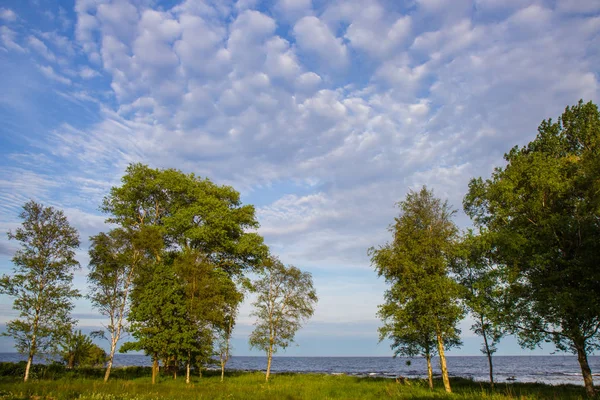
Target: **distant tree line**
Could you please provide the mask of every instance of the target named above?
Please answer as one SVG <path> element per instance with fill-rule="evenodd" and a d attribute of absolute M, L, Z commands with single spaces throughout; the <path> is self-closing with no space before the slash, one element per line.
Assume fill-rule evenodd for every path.
<path fill-rule="evenodd" d="M 116 351 L 142 351 L 152 359 L 152 383 L 156 382 L 160 366 L 175 378 L 180 368 L 185 368 L 188 384 L 192 367 L 202 375 L 202 369 L 214 362 L 220 363 L 223 372 L 230 355 L 230 341 L 239 307 L 248 291 L 256 291 L 256 328 L 251 337 L 251 344 L 266 351 L 268 358 L 267 381 L 273 352 L 293 341 L 296 332 L 313 313 L 317 300 L 311 275 L 292 266 L 286 267 L 270 253 L 261 236 L 254 232 L 258 226 L 253 206 L 241 204 L 239 193 L 229 186 L 219 186 L 210 181 L 172 169 L 153 169 L 140 163 L 128 166 L 120 187 L 113 187 L 103 201 L 102 208 L 112 229 L 91 237 L 87 298 L 107 321 L 105 328 L 91 335 L 108 339 L 110 349 L 108 355 L 80 331 L 74 331 L 75 321 L 71 316 L 74 300 L 82 295 L 72 285 L 74 269 L 79 267 L 74 254 L 80 243 L 76 229 L 70 226 L 62 211 L 31 201 L 25 204 L 21 214 L 22 224 L 8 237 L 18 241 L 21 247 L 13 257 L 14 273 L 0 280 L 0 291 L 14 297 L 14 308 L 20 312 L 19 318 L 9 322 L 6 335 L 14 337 L 18 351 L 28 356 L 24 378 L 27 382 L 34 355 L 43 354 L 60 354 L 70 368 L 86 365 L 106 365 L 105 382 L 109 379 Z M 133 339 L 118 347 L 125 331 Z M 258 276 L 254 284 L 246 275 L 249 271 Z"/>
<path fill-rule="evenodd" d="M 452 219 L 454 210 L 425 187 L 418 191 L 410 191 L 405 200 L 398 203 L 400 214 L 390 227 L 393 237 L 392 241 L 369 251 L 374 268 L 390 285 L 378 313 L 385 324 L 379 329 L 381 339 L 390 338 L 396 354 L 409 356 L 422 355 L 427 359 L 429 383 L 432 388 L 431 355 L 438 354 L 445 390 L 451 391 L 444 353 L 447 348 L 460 345 L 458 323 L 468 311 L 475 322 L 471 329 L 483 339 L 482 351 L 489 360 L 490 381 L 493 387 L 492 356 L 500 339 L 507 334 L 515 334 L 523 347 L 531 348 L 550 341 L 560 350 L 576 353 L 587 393 L 594 397 L 593 379 L 587 356 L 600 346 L 600 116 L 596 104 L 581 102 L 568 108 L 557 121 L 545 120 L 540 124 L 536 138 L 525 146 L 512 148 L 505 156 L 506 166 L 495 168 L 489 179 L 473 178 L 463 202 L 464 210 L 475 226 L 461 235 Z"/>

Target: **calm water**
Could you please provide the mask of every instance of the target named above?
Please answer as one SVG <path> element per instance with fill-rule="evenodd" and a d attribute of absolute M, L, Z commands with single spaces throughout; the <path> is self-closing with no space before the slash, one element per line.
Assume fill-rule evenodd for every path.
<path fill-rule="evenodd" d="M 411 359 L 411 365 L 406 365 L 406 358 L 376 357 L 275 357 L 272 366 L 272 372 L 310 372 L 334 374 L 345 374 L 359 376 L 373 376 L 394 377 L 400 375 L 407 377 L 426 377 L 426 364 L 424 359 L 419 358 Z M 494 374 L 496 382 L 507 382 L 508 377 L 515 377 L 518 382 L 541 382 L 551 384 L 561 384 L 566 383 L 583 385 L 580 369 L 575 356 L 555 355 L 553 356 L 494 356 Z M 488 380 L 488 367 L 486 358 L 478 356 L 467 357 L 463 356 L 447 357 L 449 375 L 471 378 L 478 381 Z M 266 369 L 266 357 L 233 357 L 227 365 L 228 369 L 244 370 L 251 371 Z M 130 355 L 116 354 L 115 359 L 115 366 L 151 366 L 150 358 L 142 355 Z M 588 358 L 596 381 L 600 381 L 600 356 L 592 356 Z M 24 357 L 14 353 L 0 353 L 0 361 L 24 361 Z M 434 373 L 440 373 L 436 358 L 434 362 Z"/>

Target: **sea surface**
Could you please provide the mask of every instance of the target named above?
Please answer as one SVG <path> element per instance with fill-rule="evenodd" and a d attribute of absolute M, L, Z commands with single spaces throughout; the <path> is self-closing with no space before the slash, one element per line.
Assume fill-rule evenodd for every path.
<path fill-rule="evenodd" d="M 426 378 L 426 363 L 423 358 L 361 357 L 281 357 L 273 358 L 272 372 L 324 373 L 329 374 L 345 374 L 354 376 L 395 377 L 399 375 L 410 378 Z M 524 382 L 540 382 L 548 384 L 570 384 L 583 385 L 580 368 L 576 356 L 553 355 L 551 356 L 497 356 L 493 358 L 494 366 L 494 378 L 497 383 Z M 486 381 L 490 378 L 487 360 L 484 356 L 448 356 L 447 362 L 450 375 L 470 378 L 476 381 Z M 250 371 L 264 371 L 266 367 L 266 358 L 253 356 L 233 356 L 227 364 L 227 369 Z M 116 354 L 114 366 L 151 366 L 150 358 L 143 355 Z M 600 382 L 600 356 L 590 356 L 589 361 L 595 380 Z M 0 353 L 0 361 L 16 362 L 26 359 L 22 356 L 15 353 Z M 433 360 L 434 374 L 439 374 L 438 359 Z M 44 362 L 40 359 L 33 362 Z"/>

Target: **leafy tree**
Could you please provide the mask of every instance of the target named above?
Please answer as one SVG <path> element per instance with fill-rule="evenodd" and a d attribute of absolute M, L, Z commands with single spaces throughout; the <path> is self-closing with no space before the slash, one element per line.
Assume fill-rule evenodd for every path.
<path fill-rule="evenodd" d="M 185 291 L 181 281 L 175 274 L 171 266 L 163 264 L 156 264 L 152 272 L 152 279 L 142 286 L 136 287 L 132 296 L 133 303 L 129 316 L 131 323 L 131 332 L 136 341 L 125 343 L 119 351 L 143 350 L 153 360 L 152 377 L 152 383 L 154 384 L 159 371 L 159 361 L 162 360 L 165 367 L 174 366 L 178 367 L 178 361 L 187 355 L 187 351 L 194 346 L 194 328 L 188 321 L 188 310 L 186 302 Z"/>
<path fill-rule="evenodd" d="M 505 266 L 506 271 L 512 329 L 517 332 L 523 345 L 532 347 L 544 341 L 552 341 L 560 350 L 573 352 L 577 354 L 588 396 L 594 396 L 593 381 L 587 355 L 599 346 L 600 308 L 600 270 L 597 265 L 600 252 L 600 197 L 598 176 L 600 171 L 600 115 L 594 103 L 580 103 L 567 108 L 558 121 L 546 120 L 540 124 L 536 138 L 523 148 L 515 147 L 505 155 L 506 167 L 496 169 L 489 180 L 473 179 L 469 185 L 469 191 L 464 201 L 465 209 L 478 226 L 484 227 L 494 235 L 497 263 Z"/>
<path fill-rule="evenodd" d="M 61 356 L 67 365 L 68 370 L 78 366 L 92 367 L 104 365 L 107 356 L 104 350 L 97 345 L 93 343 L 91 338 L 83 333 L 79 330 L 68 334 L 63 340 Z"/>
<path fill-rule="evenodd" d="M 80 265 L 75 259 L 75 251 L 79 245 L 78 233 L 68 222 L 62 211 L 47 207 L 30 200 L 24 206 L 20 217 L 23 221 L 20 228 L 8 233 L 9 239 L 20 242 L 21 247 L 15 254 L 12 260 L 15 266 L 13 276 L 3 276 L 0 282 L 0 291 L 16 298 L 12 307 L 20 313 L 20 317 L 7 323 L 7 334 L 15 339 L 17 351 L 28 356 L 25 372 L 24 381 L 28 380 L 30 369 L 34 355 L 57 350 L 57 344 L 60 338 L 70 331 L 73 321 L 70 314 L 73 307 L 72 299 L 79 296 L 79 292 L 72 288 L 73 269 Z"/>
<path fill-rule="evenodd" d="M 398 300 L 404 296 L 396 291 L 403 290 L 400 286 L 394 285 L 385 294 L 385 303 L 379 307 L 378 316 L 384 321 L 384 325 L 379 329 L 380 341 L 388 338 L 392 340 L 391 346 L 394 351 L 394 357 L 399 355 L 408 357 L 423 356 L 427 364 L 428 382 L 430 389 L 433 389 L 433 372 L 431 358 L 437 354 L 437 340 L 435 332 L 435 327 L 428 316 L 429 306 L 418 299 L 407 304 L 403 307 L 399 305 Z M 457 330 L 451 335 L 444 338 L 444 349 L 460 346 L 461 342 Z"/>
<path fill-rule="evenodd" d="M 238 192 L 227 186 L 219 186 L 206 179 L 172 169 L 163 170 L 153 169 L 141 164 L 132 164 L 128 168 L 120 187 L 112 188 L 110 194 L 104 199 L 103 210 L 111 215 L 108 221 L 119 225 L 124 229 L 135 231 L 152 228 L 156 245 L 151 246 L 153 261 L 139 271 L 135 280 L 131 316 L 138 340 L 137 344 L 157 357 L 162 354 L 172 363 L 184 361 L 186 365 L 186 377 L 188 381 L 192 360 L 202 364 L 213 354 L 214 325 L 223 318 L 222 313 L 223 296 L 220 290 L 247 269 L 257 267 L 268 250 L 259 234 L 250 231 L 258 227 L 252 206 L 241 204 Z M 181 327 L 179 349 L 172 347 L 156 349 L 151 338 L 144 339 L 145 334 L 154 335 L 150 327 L 159 325 L 164 322 L 151 313 L 146 302 L 156 305 L 156 301 L 165 301 L 174 308 L 173 299 L 148 296 L 146 286 L 150 284 L 151 292 L 156 289 L 156 277 L 152 275 L 155 267 L 164 272 L 169 269 L 169 278 L 177 282 L 178 313 L 182 315 L 182 325 L 187 320 L 188 326 L 178 325 L 180 320 L 167 322 L 167 326 Z"/>
<path fill-rule="evenodd" d="M 266 382 L 269 378 L 273 354 L 280 349 L 284 349 L 293 341 L 295 334 L 301 327 L 302 323 L 312 316 L 318 299 L 314 288 L 311 273 L 304 272 L 293 266 L 285 267 L 277 258 L 271 257 L 265 264 L 265 270 L 260 278 L 254 282 L 254 290 L 257 294 L 257 299 L 253 304 L 255 309 L 251 315 L 257 317 L 255 328 L 250 337 L 249 342 L 251 347 L 266 351 L 267 360 Z"/>
<path fill-rule="evenodd" d="M 457 237 L 457 229 L 451 218 L 454 213 L 446 203 L 434 197 L 433 193 L 424 187 L 418 192 L 410 191 L 405 201 L 399 203 L 401 214 L 390 228 L 394 236 L 393 242 L 377 248 L 369 248 L 369 253 L 379 275 L 384 277 L 391 287 L 386 293 L 386 302 L 380 309 L 380 316 L 384 318 L 384 326 L 380 333 L 386 335 L 399 344 L 400 351 L 404 351 L 403 346 L 408 343 L 407 350 L 420 349 L 426 356 L 431 353 L 430 339 L 435 336 L 445 390 L 451 392 L 444 350 L 445 344 L 453 343 L 459 332 L 456 326 L 464 313 L 458 303 L 459 287 L 449 276 L 449 266 L 455 250 Z"/>
<path fill-rule="evenodd" d="M 455 277 L 463 289 L 463 299 L 475 322 L 470 329 L 475 333 L 483 338 L 483 344 L 481 351 L 488 359 L 490 383 L 493 389 L 494 386 L 492 354 L 496 352 L 498 343 L 505 334 L 505 328 L 502 323 L 503 317 L 502 312 L 503 308 L 502 270 L 493 261 L 493 251 L 489 238 L 484 234 L 476 235 L 470 230 L 462 239 L 460 255 L 456 258 L 454 268 Z"/>
<path fill-rule="evenodd" d="M 88 280 L 90 292 L 88 296 L 92 304 L 101 314 L 110 320 L 105 328 L 109 335 L 110 348 L 104 380 L 108 382 L 116 349 L 122 334 L 127 329 L 126 320 L 129 310 L 129 300 L 135 274 L 147 259 L 143 241 L 144 231 L 135 232 L 122 229 L 113 229 L 108 234 L 102 233 L 91 237 L 90 258 Z M 100 335 L 104 337 L 104 332 L 100 330 Z"/>

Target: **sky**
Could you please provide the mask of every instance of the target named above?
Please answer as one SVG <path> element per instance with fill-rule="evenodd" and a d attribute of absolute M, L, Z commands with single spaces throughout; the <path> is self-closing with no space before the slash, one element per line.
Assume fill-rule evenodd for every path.
<path fill-rule="evenodd" d="M 398 214 L 396 203 L 425 184 L 458 210 L 455 222 L 465 230 L 471 223 L 460 209 L 471 177 L 488 177 L 511 147 L 532 141 L 542 120 L 558 117 L 568 104 L 599 100 L 600 32 L 600 2 L 593 0 L 273 0 L 269 1 L 135 0 L 2 0 L 0 10 L 0 274 L 10 274 L 16 245 L 4 233 L 19 226 L 19 210 L 29 198 L 63 210 L 82 238 L 74 284 L 85 293 L 89 236 L 108 229 L 98 208 L 104 195 L 119 182 L 128 163 L 141 162 L 156 168 L 176 168 L 238 189 L 244 203 L 255 205 L 261 233 L 272 251 L 284 262 L 312 273 L 319 300 L 314 317 L 297 335 L 297 345 L 281 355 L 334 356 L 391 356 L 388 342 L 378 343 L 377 305 L 382 304 L 386 283 L 377 277 L 367 254 L 368 247 L 383 245 L 392 238 L 388 228 Z M 260 354 L 249 350 L 246 339 L 252 328 L 251 303 L 244 303 L 234 338 L 234 355 Z M 104 323 L 85 300 L 78 300 L 74 314 L 85 331 Z M 449 355 L 478 355 L 480 344 L 467 319 L 461 323 L 464 346 Z M 521 350 L 512 337 L 501 343 L 497 354 L 550 354 L 554 349 L 546 346 L 533 352 Z M 0 325 L 16 317 L 10 297 L 0 297 Z M 9 338 L 0 339 L 0 351 L 13 351 Z"/>

